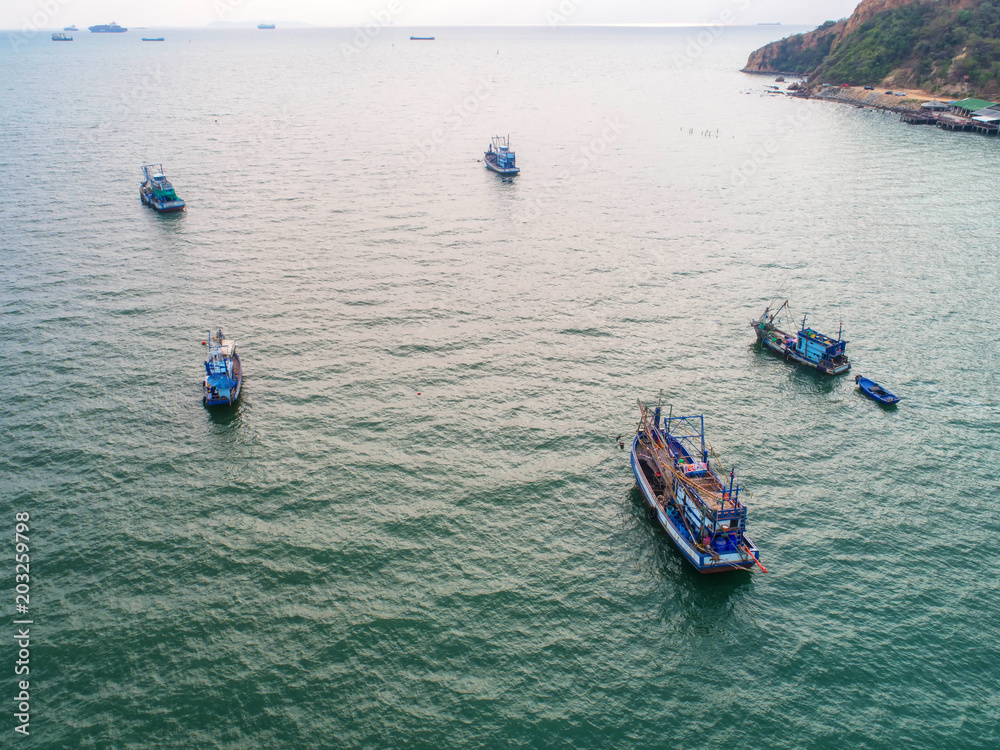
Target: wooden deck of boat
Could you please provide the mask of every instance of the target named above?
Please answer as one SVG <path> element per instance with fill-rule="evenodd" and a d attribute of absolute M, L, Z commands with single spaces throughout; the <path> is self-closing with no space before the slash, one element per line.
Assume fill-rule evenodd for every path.
<path fill-rule="evenodd" d="M 737 506 L 733 499 L 723 497 L 725 488 L 719 480 L 712 476 L 706 476 L 695 478 L 687 478 L 697 489 L 702 500 L 719 510 L 734 510 Z"/>
<path fill-rule="evenodd" d="M 700 477 L 686 477 L 686 481 L 690 483 L 697 491 L 702 500 L 712 508 L 719 510 L 735 510 L 737 506 L 735 500 L 730 498 L 723 499 L 725 488 L 721 481 L 713 476 L 704 476 Z M 646 461 L 654 466 L 656 461 L 651 451 L 641 443 L 636 452 L 637 458 L 641 461 Z"/>

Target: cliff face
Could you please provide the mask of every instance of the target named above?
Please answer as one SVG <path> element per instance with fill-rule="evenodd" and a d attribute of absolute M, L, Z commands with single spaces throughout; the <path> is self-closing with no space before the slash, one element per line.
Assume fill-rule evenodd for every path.
<path fill-rule="evenodd" d="M 930 0 L 862 0 L 848 20 L 822 26 L 811 32 L 790 37 L 768 45 L 752 53 L 744 70 L 748 72 L 808 74 L 831 52 L 844 37 L 855 32 L 867 21 L 879 13 L 915 3 L 926 2 Z M 800 69 L 793 70 L 786 67 L 790 64 L 796 64 Z M 820 59 L 809 51 L 821 51 Z"/>
<path fill-rule="evenodd" d="M 746 72 L 763 73 L 787 73 L 805 75 L 811 72 L 825 57 L 832 50 L 834 43 L 841 38 L 847 23 L 839 22 L 830 26 L 823 26 L 809 33 L 796 35 L 762 47 L 751 54 L 744 69 Z"/>
<path fill-rule="evenodd" d="M 744 70 L 748 72 L 791 73 L 810 76 L 811 82 L 870 84 L 886 83 L 932 89 L 973 87 L 982 92 L 1000 92 L 1000 0 L 863 0 L 847 20 L 835 23 L 830 22 L 809 33 L 796 35 L 765 46 L 751 54 Z"/>

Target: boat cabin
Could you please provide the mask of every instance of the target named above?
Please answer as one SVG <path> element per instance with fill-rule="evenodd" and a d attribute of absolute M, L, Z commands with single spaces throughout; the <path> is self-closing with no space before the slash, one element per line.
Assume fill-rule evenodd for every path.
<path fill-rule="evenodd" d="M 163 170 L 162 165 L 144 165 L 142 169 L 145 179 L 145 185 L 149 190 L 149 194 L 158 201 L 179 201 L 172 185 L 165 176 Z"/>
<path fill-rule="evenodd" d="M 507 169 L 515 166 L 515 153 L 511 151 L 508 146 L 501 146 L 494 152 L 496 153 L 495 162 L 497 166 L 503 169 Z"/>
<path fill-rule="evenodd" d="M 804 358 L 815 363 L 821 363 L 828 362 L 835 365 L 845 361 L 846 340 L 835 340 L 830 337 L 811 329 L 803 328 L 798 334 L 795 344 L 795 351 Z"/>

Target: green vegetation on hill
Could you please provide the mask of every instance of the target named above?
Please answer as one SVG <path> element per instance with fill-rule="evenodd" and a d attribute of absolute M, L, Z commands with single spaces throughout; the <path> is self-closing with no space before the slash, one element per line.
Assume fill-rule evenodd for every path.
<path fill-rule="evenodd" d="M 996 94 L 1000 89 L 1000 0 L 982 0 L 973 7 L 960 10 L 949 3 L 920 1 L 876 14 L 834 44 L 838 35 L 834 29 L 823 35 L 824 29 L 832 27 L 829 22 L 812 34 L 808 45 L 801 35 L 777 42 L 767 56 L 772 69 L 809 73 L 813 82 L 875 84 L 893 74 L 893 85 L 937 90 L 944 86 L 964 83 L 967 75 L 970 88 L 983 94 Z"/>

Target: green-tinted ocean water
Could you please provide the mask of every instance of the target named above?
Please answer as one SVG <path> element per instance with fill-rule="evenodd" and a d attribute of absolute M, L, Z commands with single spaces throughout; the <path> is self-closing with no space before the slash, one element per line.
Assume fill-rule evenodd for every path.
<path fill-rule="evenodd" d="M 3 747 L 674 748 L 988 748 L 1000 745 L 997 626 L 998 301 L 998 142 L 899 124 L 892 115 L 761 95 L 767 80 L 735 72 L 775 28 L 731 29 L 702 45 L 688 29 L 439 30 L 436 43 L 408 43 L 409 30 L 388 29 L 359 51 L 355 31 L 161 31 L 166 43 L 79 33 L 72 45 L 0 35 L 0 511 L 6 530 L 2 695 L 15 697 L 13 513 L 31 512 L 31 738 L 16 735 L 9 705 L 2 713 Z M 660 389 L 675 412 L 704 413 L 712 445 L 753 494 L 749 527 L 770 572 L 700 577 L 647 515 L 617 437 L 635 429 L 637 397 L 654 401 Z M 855 367 L 906 398 L 892 411 L 860 397 L 851 376 L 831 379 L 793 368 L 756 347 L 749 322 L 777 294 L 827 334 L 843 326 Z M 202 342 L 216 326 L 239 340 L 246 378 L 239 407 L 215 414 L 201 407 Z M 139 164 L 161 161 L 188 210 L 159 217 L 138 202 Z M 478 163 L 491 135 L 510 132 L 523 174 L 506 184 Z"/>

